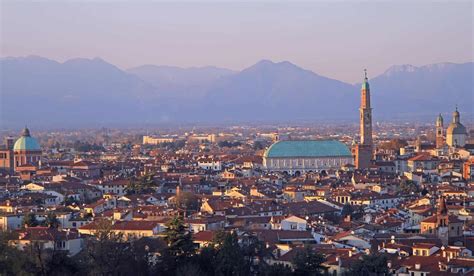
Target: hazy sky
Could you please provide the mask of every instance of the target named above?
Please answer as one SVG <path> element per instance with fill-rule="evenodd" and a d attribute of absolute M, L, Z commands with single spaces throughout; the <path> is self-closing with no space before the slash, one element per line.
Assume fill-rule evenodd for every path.
<path fill-rule="evenodd" d="M 239 2 L 203 2 L 173 3 L 134 1 L 57 1 L 25 2 L 1 0 L 1 56 L 39 55 L 61 61 L 76 57 L 100 57 L 122 68 L 127 68 L 144 64 L 172 65 L 184 67 L 212 65 L 239 70 L 249 66 L 262 59 L 278 61 L 287 60 L 319 74 L 349 82 L 360 81 L 363 68 L 367 67 L 370 75 L 375 76 L 394 64 L 422 65 L 446 61 L 459 63 L 473 60 L 473 19 L 474 9 L 472 1 L 450 1 L 440 2 L 422 1 L 316 2 L 312 3 L 268 2 L 251 3 Z"/>

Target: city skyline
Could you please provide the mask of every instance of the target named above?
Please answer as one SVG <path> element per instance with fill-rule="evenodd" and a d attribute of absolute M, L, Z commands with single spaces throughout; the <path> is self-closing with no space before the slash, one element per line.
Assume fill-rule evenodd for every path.
<path fill-rule="evenodd" d="M 474 1 L 390 0 L 357 0 L 298 2 L 263 0 L 244 2 L 201 0 L 163 2 L 159 0 L 27 1 L 0 0 L 0 275 L 171 275 L 227 276 L 378 275 L 395 276 L 474 275 Z"/>

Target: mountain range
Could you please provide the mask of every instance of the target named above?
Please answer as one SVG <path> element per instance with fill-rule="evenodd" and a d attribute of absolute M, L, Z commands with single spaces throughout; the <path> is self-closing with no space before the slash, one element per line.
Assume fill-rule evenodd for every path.
<path fill-rule="evenodd" d="M 240 72 L 211 66 L 187 68 L 167 66 L 146 65 L 123 70 L 99 58 L 91 59 L 72 59 L 62 63 L 37 56 L 4 58 L 0 59 L 0 126 L 32 125 L 69 127 L 85 125 L 104 126 L 109 124 L 127 126 L 146 124 L 178 123 L 273 122 L 318 122 L 344 120 L 357 122 L 360 97 L 360 84 L 351 84 L 325 77 L 286 61 L 276 63 L 265 59 Z M 434 119 L 438 113 L 451 113 L 457 103 L 462 115 L 472 118 L 474 111 L 474 62 L 461 64 L 443 63 L 424 66 L 400 65 L 393 66 L 380 75 L 370 79 L 372 102 L 375 120 L 418 119 Z"/>

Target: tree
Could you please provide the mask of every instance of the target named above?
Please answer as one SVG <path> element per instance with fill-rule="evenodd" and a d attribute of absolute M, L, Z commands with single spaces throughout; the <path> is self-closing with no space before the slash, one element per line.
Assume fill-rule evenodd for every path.
<path fill-rule="evenodd" d="M 372 254 L 368 255 L 365 255 L 351 266 L 350 275 L 388 275 L 387 258 L 385 255 L 377 254 Z"/>
<path fill-rule="evenodd" d="M 86 245 L 85 250 L 80 258 L 82 266 L 86 266 L 88 269 L 88 273 L 94 275 L 135 275 L 146 274 L 142 271 L 146 271 L 148 267 L 139 266 L 144 262 L 136 262 L 139 255 L 135 252 L 131 243 L 124 240 L 122 233 L 114 233 L 112 230 L 112 223 L 106 219 L 98 222 L 97 230 L 95 233 L 95 239 L 90 239 Z"/>
<path fill-rule="evenodd" d="M 341 216 L 344 218 L 349 215 L 352 215 L 354 211 L 352 207 L 353 206 L 349 204 L 345 204 L 342 209 L 341 212 Z"/>
<path fill-rule="evenodd" d="M 80 267 L 78 263 L 73 259 L 67 256 L 67 252 L 65 252 L 56 248 L 48 249 L 43 248 L 41 244 L 37 242 L 31 244 L 29 249 L 27 249 L 29 255 L 32 256 L 36 267 L 38 271 L 37 274 L 46 276 L 47 275 L 74 275 L 80 271 Z"/>
<path fill-rule="evenodd" d="M 195 246 L 192 240 L 192 235 L 191 233 L 184 224 L 181 217 L 175 216 L 166 225 L 165 236 L 164 240 L 165 240 L 168 246 L 162 254 L 162 259 L 163 269 L 165 274 L 175 274 L 179 266 L 184 264 L 189 261 L 190 257 L 194 256 L 195 250 Z"/>
<path fill-rule="evenodd" d="M 236 232 L 230 233 L 221 232 L 216 234 L 216 246 L 218 251 L 216 255 L 215 268 L 215 275 L 222 275 L 226 276 L 231 275 L 248 275 L 250 272 L 248 267 L 243 253 L 238 242 L 238 238 Z"/>
<path fill-rule="evenodd" d="M 176 198 L 176 203 L 178 208 L 184 210 L 184 211 L 191 210 L 195 211 L 199 209 L 199 204 L 198 199 L 195 194 L 188 192 L 180 192 L 178 196 Z"/>
<path fill-rule="evenodd" d="M 263 142 L 259 141 L 255 141 L 252 146 L 253 149 L 256 150 L 261 150 L 265 148 L 265 146 Z"/>
<path fill-rule="evenodd" d="M 64 201 L 64 205 L 67 206 L 75 204 L 78 204 L 78 201 L 72 196 L 67 197 Z"/>
<path fill-rule="evenodd" d="M 394 139 L 393 139 L 388 142 L 383 143 L 379 146 L 381 149 L 385 149 L 397 151 L 398 152 L 400 148 L 404 147 L 408 145 L 407 141 L 406 141 L 402 139 L 396 138 Z"/>
<path fill-rule="evenodd" d="M 400 191 L 404 194 L 418 193 L 420 192 L 420 188 L 416 183 L 416 182 L 409 180 L 405 180 L 405 179 L 401 181 L 400 186 Z"/>
<path fill-rule="evenodd" d="M 39 225 L 38 220 L 37 222 L 36 215 L 33 213 L 27 213 L 24 217 L 22 221 L 22 225 L 25 226 L 25 225 L 29 227 L 35 227 Z"/>
<path fill-rule="evenodd" d="M 43 223 L 47 226 L 51 228 L 58 228 L 60 225 L 60 223 L 57 217 L 54 213 L 50 212 L 47 216 L 44 222 Z"/>
<path fill-rule="evenodd" d="M 317 252 L 312 248 L 306 245 L 302 250 L 298 252 L 293 260 L 293 263 L 295 267 L 295 271 L 294 271 L 296 275 L 323 275 L 324 268 L 322 264 L 325 260 L 324 256 L 318 252 Z"/>
<path fill-rule="evenodd" d="M 36 270 L 35 269 L 34 264 L 30 256 L 19 250 L 15 248 L 8 245 L 8 240 L 13 238 L 9 232 L 0 232 L 0 275 L 27 275 L 34 274 Z"/>
<path fill-rule="evenodd" d="M 248 267 L 253 271 L 259 271 L 259 267 L 264 263 L 264 257 L 272 253 L 266 248 L 265 244 L 261 241 L 254 235 L 246 235 L 241 239 L 240 248 Z"/>
<path fill-rule="evenodd" d="M 134 177 L 130 178 L 128 184 L 126 188 L 126 193 L 129 194 L 140 194 L 153 192 L 153 191 L 152 187 L 154 183 L 153 178 L 154 177 L 152 174 L 148 174 L 138 178 Z"/>
<path fill-rule="evenodd" d="M 216 247 L 212 244 L 211 245 L 203 247 L 200 251 L 198 255 L 197 253 L 194 258 L 194 262 L 199 266 L 201 273 L 202 271 L 201 275 L 206 275 L 211 276 L 215 275 L 215 269 L 214 267 L 217 251 Z"/>
<path fill-rule="evenodd" d="M 280 264 L 275 264 L 273 265 L 264 267 L 263 269 L 262 267 L 261 275 L 272 276 L 289 276 L 293 274 L 291 269 L 288 265 Z"/>
<path fill-rule="evenodd" d="M 242 143 L 238 141 L 232 142 L 225 140 L 223 141 L 218 142 L 218 146 L 221 147 L 237 147 L 242 145 Z"/>

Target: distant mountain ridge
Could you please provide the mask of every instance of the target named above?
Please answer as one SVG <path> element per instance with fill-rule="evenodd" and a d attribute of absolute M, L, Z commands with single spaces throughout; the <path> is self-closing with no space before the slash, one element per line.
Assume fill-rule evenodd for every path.
<path fill-rule="evenodd" d="M 62 63 L 36 56 L 0 59 L 1 101 L 0 126 L 12 126 L 20 124 L 42 124 L 62 126 L 92 125 L 99 126 L 111 124 L 124 125 L 193 122 L 279 122 L 352 120 L 357 122 L 360 97 L 360 84 L 354 85 L 322 76 L 286 61 L 277 63 L 267 60 L 263 60 L 239 72 L 210 66 L 204 67 L 182 68 L 170 66 L 146 65 L 123 70 L 99 58 L 91 59 L 72 59 Z M 429 118 L 439 113 L 451 112 L 456 104 L 464 115 L 473 116 L 474 96 L 473 88 L 474 62 L 461 64 L 443 63 L 424 66 L 396 65 L 389 68 L 382 74 L 370 79 L 375 120 Z"/>
<path fill-rule="evenodd" d="M 228 76 L 237 73 L 231 70 L 212 66 L 198 67 L 183 68 L 172 66 L 145 65 L 128 69 L 125 71 L 134 75 L 154 86 L 159 90 L 168 92 L 167 96 L 171 96 L 170 94 L 174 94 L 174 97 L 198 97 L 202 96 L 208 86 L 222 77 Z"/>

